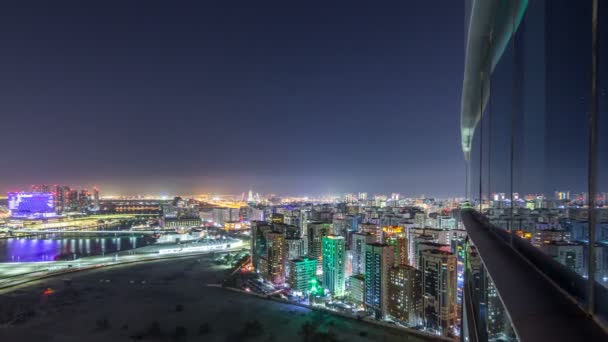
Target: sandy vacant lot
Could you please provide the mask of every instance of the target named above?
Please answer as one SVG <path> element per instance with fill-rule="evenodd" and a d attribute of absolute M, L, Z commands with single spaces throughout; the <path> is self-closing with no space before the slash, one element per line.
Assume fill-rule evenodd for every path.
<path fill-rule="evenodd" d="M 81 273 L 71 276 L 72 284 L 67 286 L 61 278 L 52 279 L 0 296 L 0 342 L 53 341 L 291 341 L 418 341 L 416 338 L 366 324 L 313 311 L 295 306 L 273 302 L 217 288 L 207 287 L 206 283 L 218 283 L 228 271 L 223 267 L 217 266 L 207 257 L 192 257 Z M 49 295 L 42 294 L 47 286 L 56 291 Z"/>

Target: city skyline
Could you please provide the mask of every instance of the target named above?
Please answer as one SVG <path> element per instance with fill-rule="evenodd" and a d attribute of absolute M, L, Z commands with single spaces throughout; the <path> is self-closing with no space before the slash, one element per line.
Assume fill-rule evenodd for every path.
<path fill-rule="evenodd" d="M 559 342 L 608 340 L 608 67 L 608 24 L 608 1 L 505 0 L 371 1 L 250 2 L 64 1 L 8 4 L 3 6 L 0 109 L 4 147 L 0 167 L 0 341 L 110 341 L 114 340 L 313 341 Z"/>

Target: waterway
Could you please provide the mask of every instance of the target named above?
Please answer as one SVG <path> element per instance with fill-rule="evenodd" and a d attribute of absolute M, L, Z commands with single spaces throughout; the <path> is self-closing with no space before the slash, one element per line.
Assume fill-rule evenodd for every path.
<path fill-rule="evenodd" d="M 148 245 L 152 242 L 151 239 L 142 235 L 130 236 L 111 236 L 107 235 L 101 236 L 68 236 L 64 234 L 46 234 L 32 237 L 0 239 L 0 262 L 28 262 L 62 260 L 71 260 L 87 256 L 103 255 L 130 250 Z"/>

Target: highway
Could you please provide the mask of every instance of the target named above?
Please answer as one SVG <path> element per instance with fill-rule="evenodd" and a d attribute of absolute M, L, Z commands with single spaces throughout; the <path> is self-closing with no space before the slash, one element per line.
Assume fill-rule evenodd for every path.
<path fill-rule="evenodd" d="M 219 251 L 210 251 L 191 253 L 169 254 L 159 254 L 155 253 L 143 254 L 117 254 L 102 256 L 93 256 L 74 260 L 66 261 L 30 262 L 6 263 L 0 263 L 0 293 L 7 292 L 14 286 L 50 277 L 65 275 L 75 272 L 110 266 L 125 265 L 133 263 L 148 262 L 188 256 L 216 253 L 236 252 L 247 248 L 247 245 Z"/>
<path fill-rule="evenodd" d="M 151 230 L 93 230 L 61 229 L 20 229 L 16 230 L 9 230 L 8 233 L 15 233 L 38 234 L 55 234 L 62 233 L 90 235 L 99 234 L 126 234 L 130 235 L 139 234 L 149 235 L 157 233 L 172 232 L 176 231 L 173 229 L 167 230 L 163 229 Z"/>

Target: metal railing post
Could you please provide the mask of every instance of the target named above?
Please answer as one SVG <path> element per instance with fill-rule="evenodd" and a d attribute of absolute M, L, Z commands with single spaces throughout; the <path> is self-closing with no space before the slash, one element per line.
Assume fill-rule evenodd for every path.
<path fill-rule="evenodd" d="M 588 270 L 588 304 L 587 312 L 592 315 L 595 313 L 595 243 L 596 218 L 597 177 L 598 137 L 598 123 L 597 119 L 598 111 L 598 80 L 597 75 L 598 71 L 599 37 L 598 0 L 592 0 L 592 38 L 591 61 L 591 106 L 588 119 L 589 143 L 588 168 L 588 227 L 589 237 Z"/>

